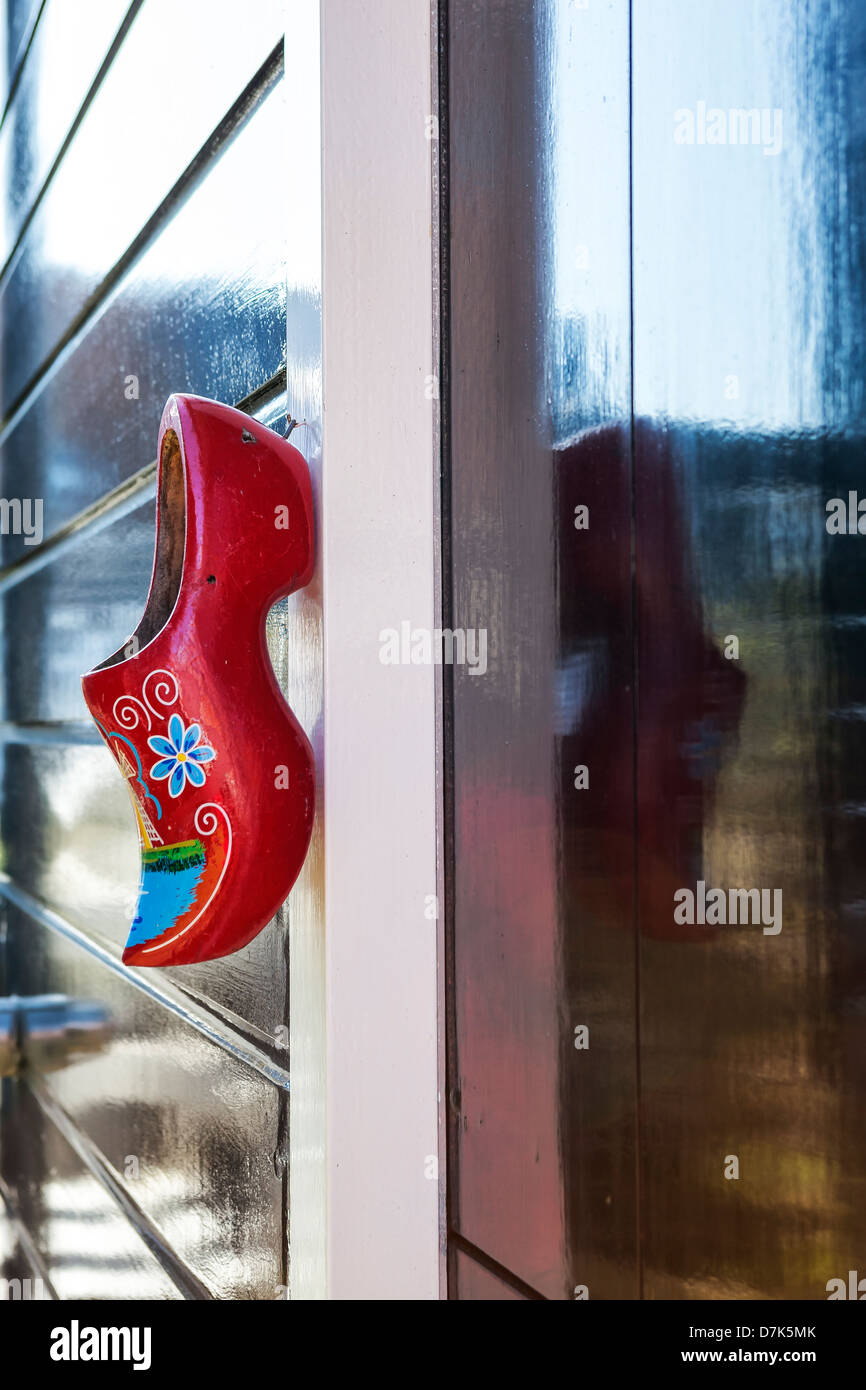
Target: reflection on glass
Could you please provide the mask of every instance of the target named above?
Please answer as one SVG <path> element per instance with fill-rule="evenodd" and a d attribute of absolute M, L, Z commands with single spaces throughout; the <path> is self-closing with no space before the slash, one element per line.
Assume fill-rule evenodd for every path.
<path fill-rule="evenodd" d="M 609 1021 L 625 988 L 623 958 L 605 937 L 638 933 L 634 1030 L 599 1068 L 576 1068 L 566 1045 L 561 1064 L 562 1169 L 572 1277 L 606 1281 L 617 1259 L 633 1264 L 648 1297 L 823 1297 L 826 1280 L 851 1266 L 864 1234 L 863 901 L 863 716 L 866 688 L 859 539 L 827 537 L 825 502 L 858 487 L 863 428 L 862 78 L 866 59 L 866 23 L 853 2 L 835 14 L 741 1 L 710 11 L 680 0 L 632 6 L 631 81 L 624 89 L 626 5 L 597 12 L 558 0 L 548 90 L 555 151 L 546 253 L 555 271 L 545 362 L 556 442 L 559 648 L 555 706 L 562 846 L 560 901 L 565 1016 Z M 758 924 L 691 927 L 673 919 L 675 892 L 755 887 L 783 895 L 783 930 L 771 936 Z M 617 1105 L 607 1083 L 632 1048 L 639 1127 L 631 1099 Z M 627 1244 L 609 1207 L 641 1203 L 642 1247 Z M 611 1142 L 640 1161 L 640 1189 L 610 1165 Z M 734 1151 L 743 1165 L 737 1188 L 723 1179 L 724 1159 Z"/>

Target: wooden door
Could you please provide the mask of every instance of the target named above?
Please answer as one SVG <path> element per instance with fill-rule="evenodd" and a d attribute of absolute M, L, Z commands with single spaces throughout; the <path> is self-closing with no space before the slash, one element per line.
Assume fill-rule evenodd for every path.
<path fill-rule="evenodd" d="M 303 45 L 318 29 L 317 5 L 295 5 L 289 117 L 283 46 L 286 7 L 278 0 L 259 0 L 241 10 L 228 0 L 97 0 L 84 6 L 51 0 L 41 7 L 8 0 L 3 37 L 9 58 L 0 145 L 4 210 L 0 244 L 2 494 L 40 503 L 41 533 L 3 535 L 0 605 L 2 613 L 2 995 L 57 995 L 89 1004 L 105 1025 L 101 1038 L 49 1067 L 32 1054 L 24 1077 L 4 1082 L 0 1128 L 0 1191 L 6 1208 L 1 1268 L 5 1278 L 40 1278 L 45 1295 L 60 1298 L 285 1298 L 289 1284 L 289 948 L 300 923 L 310 942 L 320 901 L 318 835 L 291 904 L 245 951 L 210 965 L 132 972 L 119 960 L 138 880 L 136 842 L 122 785 L 83 708 L 79 676 L 117 647 L 141 615 L 152 560 L 156 431 L 165 397 L 174 389 L 215 397 L 277 425 L 288 408 L 308 425 L 294 437 L 314 465 L 317 457 L 320 378 L 319 243 L 305 239 L 307 199 L 317 209 L 318 134 L 318 52 Z M 320 710 L 319 603 L 310 590 L 271 612 L 268 635 L 272 660 L 294 708 L 314 739 Z M 301 1222 L 315 1220 L 315 1196 L 304 1206 Z M 292 166 L 302 182 L 289 196 Z"/>
<path fill-rule="evenodd" d="M 487 675 L 454 668 L 450 688 L 450 1209 L 453 1293 L 460 1298 L 826 1298 L 832 1282 L 862 1268 L 864 1241 L 864 980 L 863 561 L 856 515 L 864 417 L 862 325 L 864 265 L 862 80 L 866 46 L 862 7 L 661 0 L 452 0 L 448 7 L 449 178 L 449 625 L 489 628 Z M 827 523 L 843 504 L 847 521 L 837 535 Z"/>

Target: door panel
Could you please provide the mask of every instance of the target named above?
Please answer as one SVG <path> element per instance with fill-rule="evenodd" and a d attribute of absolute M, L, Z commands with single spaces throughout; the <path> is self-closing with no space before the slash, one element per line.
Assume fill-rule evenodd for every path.
<path fill-rule="evenodd" d="M 450 504 L 453 521 L 450 626 L 488 629 L 488 668 L 484 675 L 453 667 L 453 847 L 452 1221 L 461 1235 L 546 1298 L 572 1297 L 576 1285 L 589 1286 L 595 1298 L 636 1296 L 636 1074 L 632 623 L 631 619 L 628 5 L 593 7 L 456 0 L 449 8 L 451 316 Z M 577 529 L 578 507 L 588 507 L 590 530 Z"/>
<path fill-rule="evenodd" d="M 524 1296 L 462 1251 L 457 1251 L 455 1259 L 456 1297 L 463 1300 L 497 1301 L 524 1301 Z"/>
<path fill-rule="evenodd" d="M 599 4 L 452 1 L 448 7 L 450 407 L 451 625 L 489 626 L 489 672 L 451 672 L 451 1143 L 455 1297 L 489 1297 L 464 1271 L 472 1246 L 548 1298 L 827 1298 L 827 1282 L 862 1264 L 864 1230 L 863 902 L 863 569 L 856 513 L 864 428 L 864 9 L 854 3 L 697 6 L 686 0 Z M 675 909 L 715 888 L 726 905 L 722 923 L 688 920 Z M 827 503 L 853 494 L 854 528 L 829 533 Z"/>

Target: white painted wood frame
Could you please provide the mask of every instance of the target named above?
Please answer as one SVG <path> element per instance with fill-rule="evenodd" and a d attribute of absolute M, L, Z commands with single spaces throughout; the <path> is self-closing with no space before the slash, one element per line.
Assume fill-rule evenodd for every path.
<path fill-rule="evenodd" d="M 325 982 L 327 1049 L 327 1293 L 334 1299 L 432 1300 L 444 1295 L 441 1225 L 444 1186 L 439 985 L 442 919 L 437 843 L 439 783 L 439 667 L 382 664 L 380 634 L 405 622 L 432 630 L 438 625 L 437 549 L 439 517 L 438 406 L 434 359 L 435 321 L 432 173 L 435 148 L 432 22 L 429 0 L 321 0 L 323 295 L 323 473 L 322 514 L 324 645 Z"/>

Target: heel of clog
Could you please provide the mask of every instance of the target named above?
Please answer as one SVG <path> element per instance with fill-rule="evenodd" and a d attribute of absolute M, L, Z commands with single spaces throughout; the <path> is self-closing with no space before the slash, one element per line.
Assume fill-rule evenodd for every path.
<path fill-rule="evenodd" d="M 310 583 L 315 563 L 315 539 L 312 483 L 305 458 L 290 441 L 234 408 L 191 396 L 174 396 L 168 401 L 161 425 L 160 444 L 173 433 L 178 436 L 186 473 L 187 541 L 192 541 L 196 557 L 191 566 L 207 578 L 217 563 L 216 550 L 232 558 L 232 582 L 267 606 Z"/>

